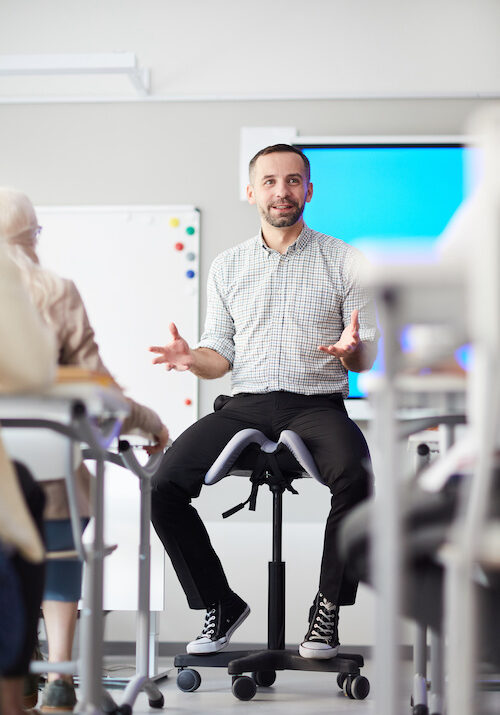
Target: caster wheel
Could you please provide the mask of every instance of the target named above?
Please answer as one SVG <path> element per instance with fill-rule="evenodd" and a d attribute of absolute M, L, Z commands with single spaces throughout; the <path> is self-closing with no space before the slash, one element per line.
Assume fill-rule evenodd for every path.
<path fill-rule="evenodd" d="M 258 686 L 265 687 L 270 687 L 275 682 L 276 678 L 276 673 L 273 669 L 272 671 L 263 671 L 253 672 L 252 676 L 255 682 Z"/>
<path fill-rule="evenodd" d="M 428 715 L 428 708 L 426 705 L 422 704 L 418 704 L 413 707 L 413 715 Z"/>
<path fill-rule="evenodd" d="M 342 690 L 346 679 L 348 676 L 348 674 L 344 672 L 339 672 L 337 675 L 337 683 L 338 687 Z"/>
<path fill-rule="evenodd" d="M 351 686 L 351 693 L 353 698 L 357 700 L 361 700 L 365 699 L 368 695 L 370 691 L 370 685 L 368 680 L 365 676 L 359 675 L 352 679 Z"/>
<path fill-rule="evenodd" d="M 246 676 L 239 676 L 233 680 L 232 687 L 232 691 L 236 698 L 243 701 L 251 700 L 255 696 L 257 689 L 257 685 L 253 678 Z"/>
<path fill-rule="evenodd" d="M 131 715 L 132 713 L 132 708 L 129 704 L 125 703 L 118 707 L 118 713 L 121 715 Z"/>
<path fill-rule="evenodd" d="M 197 670 L 192 669 L 188 668 L 179 671 L 177 678 L 177 685 L 179 689 L 185 692 L 193 692 L 198 689 L 201 683 L 201 677 Z"/>
<path fill-rule="evenodd" d="M 349 675 L 344 679 L 343 688 L 344 694 L 351 699 L 361 700 L 366 698 L 370 691 L 370 687 L 368 679 L 361 675 L 353 676 Z"/>
<path fill-rule="evenodd" d="M 149 704 L 149 706 L 156 709 L 160 709 L 163 708 L 165 702 L 163 694 L 161 694 L 160 698 L 153 700 L 148 700 Z"/>

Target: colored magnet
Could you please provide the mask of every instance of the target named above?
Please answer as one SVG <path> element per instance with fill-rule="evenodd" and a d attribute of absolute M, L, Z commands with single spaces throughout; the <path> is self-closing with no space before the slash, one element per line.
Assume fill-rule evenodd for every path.
<path fill-rule="evenodd" d="M 186 273 L 186 276 L 191 279 L 194 278 L 195 274 L 196 273 L 192 270 L 188 270 Z"/>
<path fill-rule="evenodd" d="M 177 251 L 182 251 L 184 248 L 184 244 L 180 242 L 177 242 L 174 247 Z"/>
<path fill-rule="evenodd" d="M 188 226 L 186 229 L 186 233 L 189 235 L 193 235 L 195 232 L 195 228 L 191 226 Z"/>
<path fill-rule="evenodd" d="M 178 227 L 180 222 L 178 218 L 177 217 L 173 217 L 169 219 L 169 225 L 172 227 Z"/>
<path fill-rule="evenodd" d="M 196 257 L 195 253 L 191 252 L 188 252 L 186 255 L 186 259 L 189 261 L 194 261 Z"/>
<path fill-rule="evenodd" d="M 192 404 L 192 400 L 190 398 L 186 398 L 184 401 L 184 404 L 188 406 Z"/>

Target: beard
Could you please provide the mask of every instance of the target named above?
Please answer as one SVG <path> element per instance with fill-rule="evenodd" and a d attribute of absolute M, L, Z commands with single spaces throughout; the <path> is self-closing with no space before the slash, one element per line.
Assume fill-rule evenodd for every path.
<path fill-rule="evenodd" d="M 271 213 L 272 208 L 275 202 L 265 207 L 261 207 L 260 213 L 267 223 L 272 226 L 278 228 L 294 226 L 299 220 L 303 214 L 305 203 L 301 204 L 293 200 L 286 199 L 286 203 L 291 205 L 291 209 L 284 215 L 280 215 L 276 216 Z"/>

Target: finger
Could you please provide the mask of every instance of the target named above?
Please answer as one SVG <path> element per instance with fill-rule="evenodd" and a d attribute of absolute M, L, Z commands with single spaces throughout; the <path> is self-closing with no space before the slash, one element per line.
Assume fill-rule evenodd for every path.
<path fill-rule="evenodd" d="M 151 352 L 156 353 L 163 353 L 164 349 L 164 347 L 160 346 L 152 346 L 147 349 Z"/>
<path fill-rule="evenodd" d="M 332 355 L 337 356 L 338 352 L 338 350 L 335 346 L 331 345 L 329 346 L 319 346 L 318 349 L 319 350 L 328 354 Z"/>
<path fill-rule="evenodd" d="M 164 355 L 159 356 L 161 357 L 157 357 L 153 359 L 152 364 L 161 364 L 167 361 Z"/>
<path fill-rule="evenodd" d="M 351 314 L 351 326 L 353 330 L 358 330 L 359 328 L 359 309 L 354 309 Z"/>
<path fill-rule="evenodd" d="M 180 338 L 179 333 L 175 324 L 175 323 L 172 322 L 169 326 L 170 331 L 172 336 L 174 340 Z"/>

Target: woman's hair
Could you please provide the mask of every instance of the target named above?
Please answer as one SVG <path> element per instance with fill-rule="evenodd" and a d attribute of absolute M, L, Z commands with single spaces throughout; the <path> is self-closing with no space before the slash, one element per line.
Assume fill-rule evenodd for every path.
<path fill-rule="evenodd" d="M 25 286 L 32 301 L 43 319 L 48 325 L 52 325 L 50 307 L 55 303 L 63 296 L 65 288 L 64 279 L 34 262 L 21 246 L 10 244 L 6 244 L 7 253 L 20 270 L 22 281 Z"/>
<path fill-rule="evenodd" d="M 36 243 L 37 216 L 32 203 L 26 195 L 16 190 L 0 187 L 0 236 L 4 241 L 8 254 L 20 269 L 22 279 L 32 300 L 42 317 L 47 323 L 51 324 L 49 307 L 61 297 L 64 291 L 64 280 L 52 272 L 40 267 L 35 249 Z"/>
<path fill-rule="evenodd" d="M 34 251 L 36 244 L 37 218 L 33 205 L 28 196 L 14 189 L 4 187 L 0 187 L 0 234 L 8 243 L 25 244 L 30 244 Z"/>

